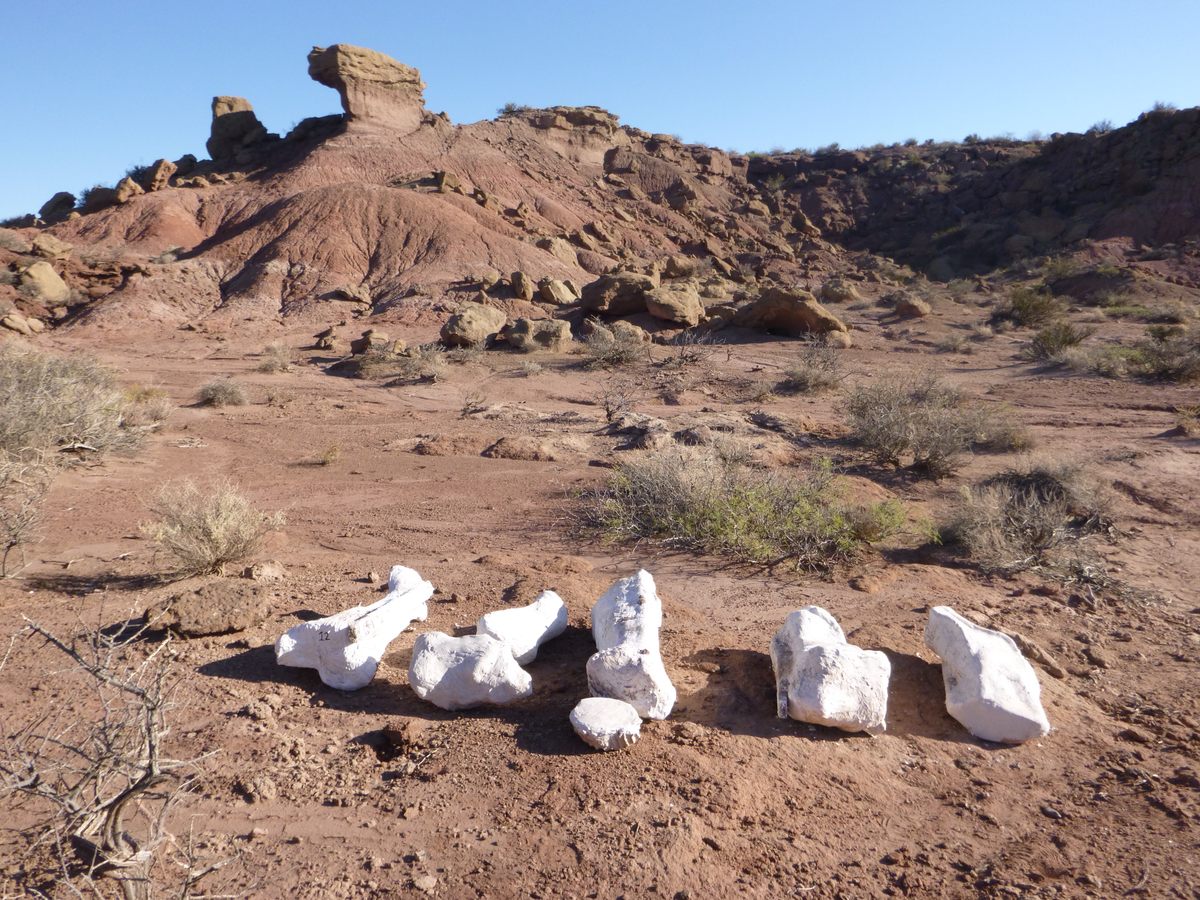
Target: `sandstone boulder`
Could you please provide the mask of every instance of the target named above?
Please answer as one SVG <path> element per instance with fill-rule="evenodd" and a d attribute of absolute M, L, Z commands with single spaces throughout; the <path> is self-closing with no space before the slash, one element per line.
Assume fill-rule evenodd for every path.
<path fill-rule="evenodd" d="M 909 294 L 905 294 L 895 300 L 894 311 L 897 316 L 903 318 L 917 318 L 929 316 L 932 311 L 930 304 L 921 298 Z"/>
<path fill-rule="evenodd" d="M 507 318 L 501 310 L 475 303 L 466 303 L 461 311 L 451 316 L 442 328 L 440 335 L 442 342 L 449 346 L 474 346 L 488 344 L 504 327 Z"/>
<path fill-rule="evenodd" d="M 19 283 L 22 290 L 35 300 L 47 306 L 52 306 L 66 303 L 70 296 L 70 290 L 67 285 L 50 264 L 43 260 L 39 260 L 20 270 Z"/>
<path fill-rule="evenodd" d="M 11 312 L 0 317 L 0 326 L 13 332 L 27 336 L 31 336 L 34 332 L 29 320 L 17 312 Z"/>
<path fill-rule="evenodd" d="M 420 127 L 424 117 L 423 84 L 419 71 L 378 52 L 346 44 L 335 44 L 326 48 L 314 47 L 308 56 L 309 74 L 316 81 L 338 92 L 347 120 L 351 122 L 370 122 L 409 133 Z"/>
<path fill-rule="evenodd" d="M 147 613 L 147 621 L 187 637 L 216 635 L 245 630 L 261 624 L 269 613 L 268 595 L 260 586 L 241 580 L 227 579 L 210 582 L 194 589 L 175 594 Z"/>
<path fill-rule="evenodd" d="M 570 324 L 564 320 L 519 318 L 511 324 L 503 328 L 501 334 L 513 349 L 526 353 L 539 351 L 564 352 L 572 342 L 572 338 Z"/>
<path fill-rule="evenodd" d="M 646 310 L 650 315 L 668 322 L 676 323 L 689 327 L 699 324 L 704 312 L 698 293 L 693 286 L 685 284 L 663 285 L 644 293 Z"/>
<path fill-rule="evenodd" d="M 532 301 L 535 295 L 536 288 L 534 280 L 521 271 L 517 271 L 512 273 L 510 280 L 514 294 L 518 299 Z"/>
<path fill-rule="evenodd" d="M 394 350 L 394 342 L 387 333 L 372 328 L 364 331 L 360 337 L 351 341 L 350 346 L 351 353 L 357 355 L 369 352 L 386 352 Z M 332 329 L 328 329 L 327 332 L 317 336 L 319 341 L 323 336 L 332 339 Z"/>
<path fill-rule="evenodd" d="M 797 337 L 806 335 L 849 331 L 844 323 L 819 303 L 811 293 L 801 290 L 792 291 L 771 287 L 762 292 L 757 299 L 739 310 L 734 319 L 735 325 Z"/>
<path fill-rule="evenodd" d="M 231 96 L 217 96 L 212 99 L 212 121 L 206 147 L 211 158 L 216 161 L 226 161 L 234 158 L 238 152 L 266 140 L 269 134 L 257 117 L 250 102 L 244 98 Z"/>
<path fill-rule="evenodd" d="M 852 282 L 842 278 L 833 278 L 825 281 L 820 290 L 820 299 L 825 302 L 840 303 L 859 302 L 862 298 Z"/>
<path fill-rule="evenodd" d="M 58 260 L 67 259 L 71 254 L 74 246 L 58 239 L 48 232 L 43 232 L 34 237 L 31 246 L 32 252 L 36 255 L 47 259 Z"/>
<path fill-rule="evenodd" d="M 145 191 L 132 177 L 126 176 L 116 186 L 114 199 L 117 204 L 123 204 L 127 203 L 135 197 L 142 195 Z"/>
<path fill-rule="evenodd" d="M 39 209 L 38 218 L 49 224 L 53 224 L 64 221 L 75 208 L 77 200 L 74 194 L 63 191 L 55 194 Z"/>
<path fill-rule="evenodd" d="M 631 272 L 618 272 L 602 276 L 582 288 L 581 305 L 585 310 L 614 316 L 627 315 L 646 311 L 645 293 L 657 287 L 656 279 L 650 276 Z"/>
<path fill-rule="evenodd" d="M 168 186 L 171 176 L 175 174 L 178 168 L 176 164 L 166 159 L 159 159 L 151 166 L 147 172 L 143 186 L 147 191 L 152 192 L 162 190 Z"/>
<path fill-rule="evenodd" d="M 538 291 L 540 299 L 545 302 L 556 305 L 567 305 L 575 302 L 577 295 L 565 282 L 551 278 L 543 278 L 538 284 Z"/>

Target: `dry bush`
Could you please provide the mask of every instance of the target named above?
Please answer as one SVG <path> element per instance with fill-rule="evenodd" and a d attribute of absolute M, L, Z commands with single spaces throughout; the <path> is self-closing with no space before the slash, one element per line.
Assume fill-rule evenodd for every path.
<path fill-rule="evenodd" d="M 616 368 L 630 365 L 644 356 L 646 352 L 643 342 L 624 334 L 616 335 L 604 328 L 595 328 L 582 342 L 585 357 L 584 364 L 586 368 Z"/>
<path fill-rule="evenodd" d="M 201 404 L 214 407 L 237 406 L 246 405 L 247 401 L 244 387 L 240 382 L 228 377 L 217 379 L 203 386 L 198 393 L 198 400 Z"/>
<path fill-rule="evenodd" d="M 12 346 L 0 346 L 0 451 L 13 455 L 36 453 L 70 446 L 85 447 L 99 452 L 133 446 L 137 441 L 137 432 L 124 427 L 125 398 L 110 372 L 88 359 L 62 357 Z"/>
<path fill-rule="evenodd" d="M 1169 331 L 1150 332 L 1148 337 L 1131 346 L 1113 345 L 1085 348 L 1081 347 L 1069 348 L 1058 355 L 1056 361 L 1074 371 L 1114 378 L 1129 376 L 1154 381 L 1188 383 L 1200 380 L 1200 333 Z"/>
<path fill-rule="evenodd" d="M 963 490 L 960 506 L 942 533 L 944 541 L 961 546 L 976 564 L 986 570 L 1013 572 L 1044 562 L 1049 552 L 1086 534 L 1107 528 L 1106 501 L 1098 487 L 1085 477 L 1079 467 L 1059 464 L 1040 464 L 1006 470 Z"/>
<path fill-rule="evenodd" d="M 1187 406 L 1177 407 L 1175 411 L 1175 418 L 1176 426 L 1183 435 L 1190 437 L 1200 436 L 1200 404 Z"/>
<path fill-rule="evenodd" d="M 855 504 L 844 499 L 828 464 L 814 468 L 802 479 L 750 468 L 739 454 L 722 456 L 713 451 L 685 452 L 676 450 L 651 454 L 619 465 L 605 485 L 584 496 L 579 521 L 611 540 L 654 543 L 665 547 L 759 563 L 788 562 L 805 571 L 827 571 L 855 559 L 870 542 L 883 539 L 901 529 L 906 517 L 900 503 Z"/>
<path fill-rule="evenodd" d="M 149 900 L 158 886 L 181 898 L 192 897 L 199 881 L 233 861 L 229 858 L 201 866 L 190 841 L 182 848 L 167 829 L 168 817 L 192 786 L 200 759 L 173 759 L 168 752 L 169 718 L 182 677 L 175 667 L 173 648 L 168 640 L 145 649 L 151 622 L 132 632 L 94 627 L 64 640 L 36 623 L 28 623 L 25 634 L 58 650 L 70 663 L 70 668 L 54 672 L 72 699 L 44 707 L 19 721 L 15 715 L 0 727 L 5 735 L 0 755 L 0 796 L 20 810 L 26 823 L 17 838 L 24 846 L 16 880 L 30 896 L 123 897 L 127 900 Z"/>
<path fill-rule="evenodd" d="M 341 459 L 342 453 L 341 447 L 337 444 L 333 444 L 326 448 L 318 459 L 319 465 L 327 467 L 335 464 Z"/>
<path fill-rule="evenodd" d="M 125 389 L 124 394 L 125 403 L 124 424 L 130 427 L 143 428 L 153 428 L 166 419 L 176 408 L 166 391 L 160 388 L 134 385 Z"/>
<path fill-rule="evenodd" d="M 853 437 L 881 463 L 898 465 L 910 457 L 913 468 L 938 478 L 953 474 L 961 465 L 963 456 L 976 449 L 997 451 L 1027 448 L 1031 442 L 1028 435 L 1007 411 L 988 408 L 967 398 L 960 390 L 931 375 L 885 380 L 873 385 L 857 384 L 850 390 L 845 407 Z"/>
<path fill-rule="evenodd" d="M 721 342 L 709 332 L 688 328 L 678 333 L 668 344 L 669 354 L 663 361 L 663 365 L 684 368 L 695 366 L 709 366 Z"/>
<path fill-rule="evenodd" d="M 280 342 L 275 342 L 264 348 L 260 354 L 260 361 L 256 368 L 258 372 L 270 374 L 285 373 L 291 370 L 294 359 L 294 354 L 291 348 Z"/>
<path fill-rule="evenodd" d="M 1010 292 L 1005 302 L 993 312 L 990 318 L 991 324 L 996 325 L 1006 321 L 1022 327 L 1030 327 L 1046 325 L 1062 314 L 1064 306 L 1054 297 L 1048 293 L 1030 288 L 1016 288 Z"/>
<path fill-rule="evenodd" d="M 42 502 L 49 488 L 52 478 L 51 467 L 39 459 L 23 459 L 0 452 L 0 578 L 10 577 L 23 569 L 26 563 L 22 549 L 32 541 L 41 518 Z M 17 551 L 21 558 L 19 566 L 13 567 L 11 555 Z"/>
<path fill-rule="evenodd" d="M 785 394 L 813 394 L 837 387 L 845 377 L 842 372 L 839 351 L 819 341 L 806 341 L 801 344 L 795 364 L 785 372 L 785 378 L 774 388 L 777 392 Z"/>
<path fill-rule="evenodd" d="M 539 363 L 532 360 L 525 360 L 519 365 L 518 370 L 524 377 L 533 377 L 539 375 L 544 371 L 544 367 Z"/>
<path fill-rule="evenodd" d="M 261 512 L 230 482 L 219 483 L 206 490 L 189 481 L 176 484 L 164 486 L 149 505 L 158 521 L 143 524 L 142 530 L 172 561 L 172 573 L 180 577 L 223 572 L 226 565 L 243 560 L 255 552 L 268 532 L 282 526 L 282 514 L 267 515 Z"/>
<path fill-rule="evenodd" d="M 428 344 L 411 348 L 401 354 L 385 354 L 386 358 L 380 358 L 368 364 L 380 375 L 386 374 L 392 378 L 388 386 L 427 382 L 435 383 L 445 375 L 450 354 L 437 344 Z"/>
<path fill-rule="evenodd" d="M 1076 346 L 1094 333 L 1094 329 L 1078 326 L 1061 319 L 1048 325 L 1037 332 L 1022 352 L 1027 358 L 1044 361 L 1056 361 L 1063 351 Z"/>

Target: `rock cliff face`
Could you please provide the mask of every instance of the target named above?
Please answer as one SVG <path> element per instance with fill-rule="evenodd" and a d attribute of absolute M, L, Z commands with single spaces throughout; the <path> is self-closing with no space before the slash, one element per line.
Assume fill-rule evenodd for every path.
<path fill-rule="evenodd" d="M 345 44 L 335 44 L 327 48 L 316 47 L 308 54 L 309 75 L 319 83 L 338 91 L 347 120 L 352 123 L 369 122 L 407 133 L 416 130 L 422 123 L 425 113 L 422 93 L 425 86 L 418 70 L 374 51 Z"/>
<path fill-rule="evenodd" d="M 424 109 L 420 72 L 379 53 L 336 43 L 308 54 L 308 74 L 339 93 L 345 114 L 304 120 L 283 138 L 269 132 L 243 97 L 215 97 L 208 159 L 161 160 L 113 188 L 89 190 L 82 209 L 64 192 L 43 206 L 41 220 L 69 243 L 119 248 L 137 266 L 171 248 L 179 263 L 152 278 L 105 271 L 92 280 L 109 295 L 72 319 L 150 316 L 175 324 L 216 313 L 255 319 L 312 312 L 349 293 L 379 312 L 433 310 L 477 284 L 489 287 L 506 273 L 521 273 L 519 299 L 529 303 L 533 284 L 587 285 L 603 274 L 692 279 L 683 289 L 655 293 L 647 306 L 672 322 L 691 323 L 701 307 L 773 290 L 814 289 L 838 272 L 866 281 L 900 278 L 890 257 L 944 281 L 990 270 L 1030 255 L 1069 252 L 1084 240 L 1123 239 L 1157 245 L 1200 237 L 1200 110 L 1153 112 L 1119 130 L 1085 135 L 1057 135 L 1043 142 L 1000 140 L 742 156 L 621 125 L 617 116 L 598 107 L 505 108 L 496 120 L 458 126 Z"/>

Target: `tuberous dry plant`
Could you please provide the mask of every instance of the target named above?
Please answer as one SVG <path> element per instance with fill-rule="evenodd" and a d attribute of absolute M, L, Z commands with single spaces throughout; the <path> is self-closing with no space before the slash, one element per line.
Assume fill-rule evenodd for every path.
<path fill-rule="evenodd" d="M 200 880 L 233 860 L 228 859 L 200 866 L 190 840 L 182 847 L 167 830 L 168 815 L 190 791 L 201 758 L 177 759 L 169 753 L 170 721 L 181 680 L 170 638 L 151 644 L 147 639 L 152 622 L 122 633 L 96 626 L 64 639 L 41 625 L 26 619 L 25 640 L 45 642 L 70 664 L 53 675 L 70 691 L 70 701 L 46 707 L 20 724 L 6 721 L 0 753 L 0 796 L 23 813 L 24 826 L 14 836 L 22 861 L 20 876 L 26 893 L 41 897 L 65 891 L 74 895 L 144 900 L 156 894 L 156 887 L 169 882 L 175 895 L 189 898 Z"/>
<path fill-rule="evenodd" d="M 24 549 L 34 538 L 37 527 L 41 520 L 42 503 L 52 480 L 52 468 L 38 456 L 23 459 L 0 451 L 0 578 L 12 577 L 26 566 Z M 21 557 L 18 565 L 14 559 L 14 553 Z"/>

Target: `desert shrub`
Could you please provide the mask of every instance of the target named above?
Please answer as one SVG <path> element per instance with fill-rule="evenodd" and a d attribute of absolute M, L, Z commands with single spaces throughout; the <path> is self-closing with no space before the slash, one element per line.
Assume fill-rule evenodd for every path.
<path fill-rule="evenodd" d="M 974 450 L 1011 450 L 1029 446 L 1028 434 L 1007 412 L 988 408 L 967 398 L 962 392 L 931 375 L 886 380 L 874 385 L 858 384 L 849 393 L 845 407 L 853 437 L 880 462 L 897 465 L 907 458 L 911 458 L 913 468 L 939 478 L 957 471 L 964 455 Z"/>
<path fill-rule="evenodd" d="M 815 467 L 802 479 L 747 467 L 738 456 L 721 456 L 710 450 L 693 453 L 667 450 L 620 464 L 605 485 L 584 496 L 580 521 L 611 540 L 654 543 L 669 548 L 759 563 L 788 562 L 803 570 L 826 571 L 855 559 L 869 544 L 897 533 L 906 519 L 904 508 L 896 501 L 862 505 L 846 500 L 828 463 Z"/>
<path fill-rule="evenodd" d="M 532 107 L 525 105 L 508 102 L 498 109 L 497 114 L 500 117 L 504 117 L 522 114 L 529 111 Z"/>
<path fill-rule="evenodd" d="M 1048 325 L 1037 332 L 1022 352 L 1029 358 L 1039 360 L 1055 360 L 1065 349 L 1076 346 L 1094 333 L 1094 329 L 1077 326 L 1064 320 L 1059 320 Z"/>
<path fill-rule="evenodd" d="M 1177 407 L 1175 411 L 1175 422 L 1179 432 L 1188 437 L 1195 437 L 1200 436 L 1200 404 L 1187 406 Z"/>
<path fill-rule="evenodd" d="M 1139 377 L 1155 380 L 1183 383 L 1200 380 L 1200 333 L 1170 330 L 1150 333 L 1147 338 L 1134 345 L 1134 353 L 1130 358 L 1131 373 Z"/>
<path fill-rule="evenodd" d="M 198 400 L 201 404 L 214 407 L 241 406 L 247 404 L 247 399 L 243 385 L 239 382 L 230 378 L 219 378 L 203 386 L 198 393 Z"/>
<path fill-rule="evenodd" d="M 389 368 L 394 380 L 391 384 L 402 384 L 422 381 L 435 382 L 446 373 L 448 353 L 439 345 L 431 344 L 412 348 L 402 354 L 394 356 L 390 361 L 381 364 L 381 368 Z M 465 362 L 460 355 L 459 362 Z"/>
<path fill-rule="evenodd" d="M 165 420 L 176 407 L 166 392 L 161 388 L 132 385 L 124 389 L 125 410 L 124 415 L 124 424 L 131 427 L 147 428 L 155 426 Z"/>
<path fill-rule="evenodd" d="M 456 346 L 444 352 L 444 358 L 447 362 L 458 365 L 465 365 L 478 362 L 484 358 L 486 351 L 483 344 L 472 344 L 463 346 Z M 417 348 L 421 352 L 426 352 L 426 348 Z"/>
<path fill-rule="evenodd" d="M 966 336 L 959 334 L 951 334 L 938 341 L 935 345 L 935 349 L 939 352 L 948 353 L 972 353 L 974 348 L 971 345 Z"/>
<path fill-rule="evenodd" d="M 180 576 L 221 573 L 226 565 L 245 559 L 257 550 L 265 534 L 283 525 L 283 516 L 262 514 L 232 483 L 221 482 L 205 490 L 190 481 L 162 487 L 149 505 L 157 520 L 143 525 L 142 530 L 171 561 L 171 572 Z"/>
<path fill-rule="evenodd" d="M 337 444 L 333 444 L 326 448 L 317 460 L 319 465 L 327 467 L 332 466 L 340 460 L 342 455 L 341 447 Z"/>
<path fill-rule="evenodd" d="M 585 358 L 584 365 L 588 368 L 614 368 L 632 364 L 645 353 L 642 342 L 633 337 L 622 334 L 616 335 L 604 328 L 596 328 L 583 340 L 583 349 Z"/>
<path fill-rule="evenodd" d="M 0 451 L 12 455 L 23 455 L 71 445 L 82 445 L 99 452 L 130 446 L 136 442 L 138 433 L 124 427 L 125 400 L 111 373 L 96 363 L 85 358 L 57 356 L 14 346 L 0 346 Z"/>
<path fill-rule="evenodd" d="M 38 458 L 20 458 L 0 452 L 0 578 L 9 577 L 24 566 L 24 557 L 21 553 L 21 566 L 13 567 L 12 554 L 23 550 L 24 546 L 31 542 L 41 518 L 42 502 L 49 488 L 52 476 L 51 467 Z"/>
<path fill-rule="evenodd" d="M 518 371 L 526 377 L 531 377 L 536 376 L 542 373 L 544 368 L 541 364 L 531 360 L 525 360 L 518 367 Z"/>
<path fill-rule="evenodd" d="M 1032 327 L 1046 325 L 1059 316 L 1063 310 L 1062 304 L 1049 293 L 1029 288 L 1017 288 L 1010 292 L 1005 302 L 991 313 L 990 321 L 993 325 L 1006 321 L 1022 327 Z"/>
<path fill-rule="evenodd" d="M 270 344 L 261 351 L 259 365 L 255 368 L 258 372 L 271 374 L 289 372 L 294 360 L 293 350 L 282 343 L 276 342 Z"/>
<path fill-rule="evenodd" d="M 818 341 L 806 341 L 800 347 L 795 364 L 786 371 L 784 379 L 777 385 L 776 390 L 781 393 L 790 394 L 813 394 L 836 387 L 845 377 L 841 370 L 841 363 L 838 350 Z"/>
<path fill-rule="evenodd" d="M 1043 562 L 1048 553 L 1066 542 L 1108 527 L 1104 494 L 1082 474 L 1080 467 L 1065 465 L 1033 465 L 1004 471 L 963 490 L 960 505 L 942 532 L 942 541 L 961 547 L 977 565 L 987 570 L 1018 571 Z"/>

